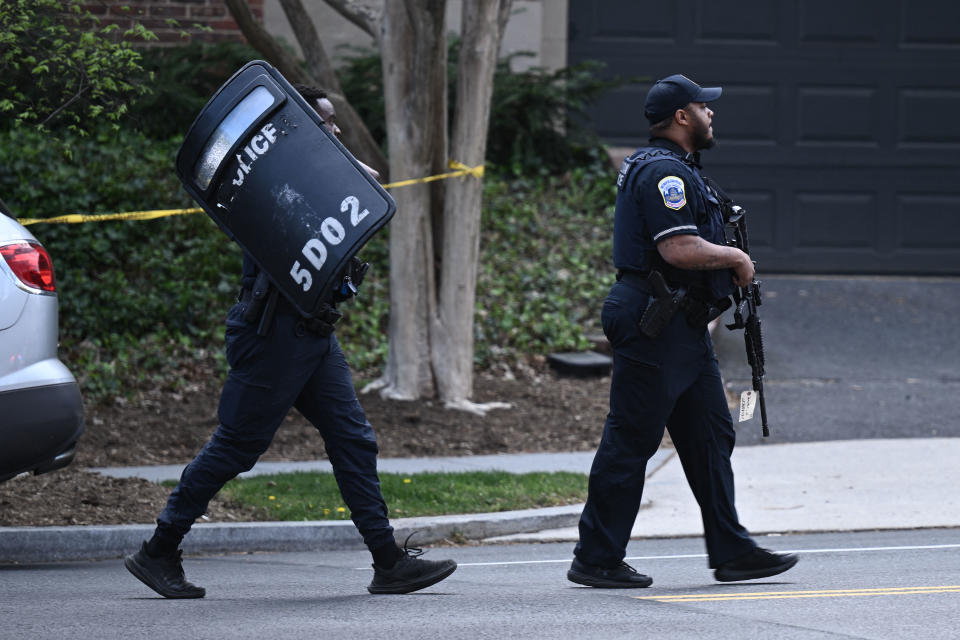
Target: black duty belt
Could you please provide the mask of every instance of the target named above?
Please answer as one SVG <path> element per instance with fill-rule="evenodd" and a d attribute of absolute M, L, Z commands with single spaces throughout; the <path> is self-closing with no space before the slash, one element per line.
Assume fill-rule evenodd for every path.
<path fill-rule="evenodd" d="M 616 281 L 622 282 L 647 293 L 653 293 L 652 288 L 648 280 L 649 276 L 649 272 L 644 272 L 620 269 L 616 272 Z M 671 289 L 689 289 L 688 285 L 670 281 L 665 279 L 666 285 Z"/>
<path fill-rule="evenodd" d="M 726 298 L 714 303 L 700 299 L 684 286 L 667 281 L 666 285 L 671 291 L 671 295 L 676 294 L 673 309 L 684 311 L 688 324 L 697 328 L 704 327 L 712 320 L 717 317 L 730 306 L 730 301 Z M 636 271 L 618 270 L 616 277 L 617 281 L 625 283 L 637 289 L 656 297 L 656 293 L 648 280 L 650 274 Z"/>
<path fill-rule="evenodd" d="M 328 336 L 334 331 L 336 323 L 342 318 L 342 314 L 330 304 L 323 304 L 319 312 L 314 317 L 301 317 L 294 329 L 298 336 L 309 332 L 323 336 Z M 242 288 L 238 297 L 239 302 L 248 306 L 255 301 L 253 290 L 246 288 Z M 281 296 L 280 306 L 286 305 L 292 313 L 297 313 L 294 307 Z"/>
<path fill-rule="evenodd" d="M 650 275 L 649 272 L 644 272 L 621 269 L 617 271 L 616 276 L 617 281 L 626 283 L 633 287 L 650 294 L 655 294 L 649 280 Z M 685 298 L 701 302 L 701 299 L 693 293 L 690 285 L 674 282 L 664 278 L 665 285 L 670 289 L 675 290 L 683 289 L 686 293 Z"/>

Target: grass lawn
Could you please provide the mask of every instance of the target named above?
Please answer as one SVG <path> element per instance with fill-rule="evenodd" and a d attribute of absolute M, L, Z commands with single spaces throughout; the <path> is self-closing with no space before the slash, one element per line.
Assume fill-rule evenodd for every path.
<path fill-rule="evenodd" d="M 391 517 L 404 517 L 491 512 L 574 504 L 586 501 L 587 475 L 567 472 L 513 474 L 505 472 L 460 472 L 454 473 L 380 474 L 381 486 Z M 238 502 L 263 509 L 270 520 L 285 521 L 336 520 L 349 519 L 350 513 L 342 499 L 333 475 L 329 473 L 292 473 L 236 479 L 227 484 L 221 495 Z"/>

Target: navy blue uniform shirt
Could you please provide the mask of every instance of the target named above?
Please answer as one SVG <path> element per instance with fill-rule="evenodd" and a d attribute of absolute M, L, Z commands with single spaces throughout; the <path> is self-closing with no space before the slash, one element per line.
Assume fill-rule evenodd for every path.
<path fill-rule="evenodd" d="M 639 149 L 625 161 L 626 176 L 621 169 L 615 215 L 613 258 L 615 268 L 645 274 L 654 269 L 661 270 L 669 281 L 703 285 L 714 299 L 732 293 L 732 281 L 728 270 L 709 272 L 686 271 L 667 265 L 656 249 L 657 243 L 671 236 L 685 234 L 698 235 L 715 244 L 725 245 L 722 214 L 718 198 L 708 187 L 699 171 L 697 154 L 688 154 L 678 145 L 666 139 L 655 138 L 645 147 Z"/>

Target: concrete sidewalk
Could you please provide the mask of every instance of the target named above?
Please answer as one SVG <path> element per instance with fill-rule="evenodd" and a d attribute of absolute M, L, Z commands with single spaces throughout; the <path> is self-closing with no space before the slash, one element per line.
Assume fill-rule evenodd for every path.
<path fill-rule="evenodd" d="M 762 445 L 736 448 L 732 459 L 736 482 L 737 508 L 742 524 L 755 534 L 947 527 L 960 527 L 960 463 L 960 438 L 837 441 L 810 443 Z M 687 485 L 679 460 L 674 456 L 647 480 L 642 508 L 633 529 L 632 538 L 702 535 L 703 530 L 697 505 Z M 493 538 L 497 541 L 576 541 L 576 526 Z"/>
<path fill-rule="evenodd" d="M 960 499 L 955 488 L 960 485 L 960 438 L 932 438 L 842 441 L 737 447 L 733 457 L 740 519 L 753 534 L 937 527 L 960 527 Z M 576 525 L 582 505 L 511 512 L 393 519 L 399 540 L 417 530 L 416 544 L 461 538 L 502 542 L 576 541 Z M 364 548 L 351 521 L 271 523 L 199 523 L 183 545 L 187 554 L 247 551 L 311 550 Z M 154 526 L 146 525 L 0 528 L 0 563 L 41 562 L 119 557 L 137 548 Z M 671 449 L 663 449 L 649 462 L 643 504 L 632 535 L 636 538 L 703 535 L 698 508 L 688 487 L 679 461 Z M 378 465 L 382 472 L 453 471 L 478 470 L 589 472 L 593 453 L 497 455 L 454 458 L 382 459 Z M 182 467 L 99 469 L 101 473 L 123 477 L 135 475 L 153 480 L 176 479 Z M 250 474 L 329 469 L 325 462 L 297 463 L 259 463 Z"/>
<path fill-rule="evenodd" d="M 563 471 L 588 473 L 593 459 L 593 452 L 577 452 L 573 453 L 541 453 L 422 458 L 379 458 L 377 462 L 378 471 L 385 473 L 451 472 L 485 471 L 500 470 L 515 473 Z M 161 465 L 140 467 L 113 467 L 91 468 L 91 471 L 118 478 L 139 477 L 155 482 L 179 479 L 185 465 Z M 251 471 L 244 473 L 238 477 L 249 477 L 279 473 L 310 472 L 333 472 L 328 460 L 281 462 L 259 461 Z M 651 468 L 659 465 L 672 451 L 664 449 L 658 452 L 651 461 Z"/>

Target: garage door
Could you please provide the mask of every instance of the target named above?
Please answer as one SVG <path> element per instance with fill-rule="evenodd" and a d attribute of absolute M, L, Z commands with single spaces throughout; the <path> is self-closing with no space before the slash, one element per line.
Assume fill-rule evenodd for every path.
<path fill-rule="evenodd" d="M 752 249 L 763 271 L 826 273 L 960 274 L 960 2 L 941 0 L 630 0 L 570 0 L 569 63 L 603 60 L 610 75 L 641 77 L 639 81 L 607 95 L 591 112 L 601 135 L 609 144 L 634 147 L 648 139 L 642 101 L 652 81 L 673 73 L 684 73 L 704 85 L 723 85 L 725 95 L 712 105 L 718 146 L 704 155 L 705 169 L 749 211 Z"/>

